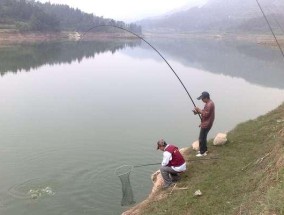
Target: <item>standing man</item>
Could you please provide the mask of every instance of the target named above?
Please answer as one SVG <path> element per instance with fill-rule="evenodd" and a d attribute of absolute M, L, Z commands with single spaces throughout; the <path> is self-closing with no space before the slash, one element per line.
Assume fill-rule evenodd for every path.
<path fill-rule="evenodd" d="M 197 99 L 199 100 L 201 99 L 205 104 L 204 109 L 202 110 L 196 106 L 194 110 L 193 109 L 194 114 L 200 114 L 201 116 L 200 132 L 199 137 L 199 153 L 195 156 L 199 157 L 206 156 L 207 154 L 207 136 L 213 124 L 215 117 L 215 107 L 214 103 L 210 98 L 210 96 L 208 92 L 204 91 Z"/>
<path fill-rule="evenodd" d="M 157 150 L 159 149 L 164 152 L 163 153 L 163 159 L 161 165 L 160 171 L 164 181 L 164 185 L 163 188 L 165 189 L 169 187 L 175 182 L 180 179 L 180 176 L 177 174 L 186 170 L 186 163 L 183 157 L 176 146 L 168 144 L 162 139 L 160 139 L 157 143 Z"/>

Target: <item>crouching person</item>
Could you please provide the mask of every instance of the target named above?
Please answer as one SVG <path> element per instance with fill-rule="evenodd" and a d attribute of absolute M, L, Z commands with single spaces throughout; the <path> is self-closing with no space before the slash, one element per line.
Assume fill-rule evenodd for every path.
<path fill-rule="evenodd" d="M 180 177 L 178 173 L 182 172 L 186 170 L 186 163 L 183 157 L 176 146 L 168 144 L 162 139 L 157 142 L 157 151 L 158 149 L 162 151 L 163 151 L 163 159 L 161 165 L 160 171 L 163 178 L 164 182 L 163 188 L 167 188 L 169 187 L 175 182 L 180 179 Z"/>

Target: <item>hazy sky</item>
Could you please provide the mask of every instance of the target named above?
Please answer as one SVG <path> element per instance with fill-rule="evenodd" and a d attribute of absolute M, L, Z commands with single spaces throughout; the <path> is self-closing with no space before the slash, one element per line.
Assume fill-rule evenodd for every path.
<path fill-rule="evenodd" d="M 92 13 L 97 16 L 102 16 L 105 18 L 112 18 L 116 20 L 127 21 L 134 21 L 145 17 L 159 15 L 169 11 L 174 10 L 183 6 L 191 3 L 196 5 L 207 0 L 37 0 L 41 2 L 46 2 L 62 4 L 66 4 L 74 8 L 77 8 L 83 11 L 88 13 Z"/>

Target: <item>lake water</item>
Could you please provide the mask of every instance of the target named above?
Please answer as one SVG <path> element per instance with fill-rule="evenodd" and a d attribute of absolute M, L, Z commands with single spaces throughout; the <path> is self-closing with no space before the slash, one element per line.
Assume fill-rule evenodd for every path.
<path fill-rule="evenodd" d="M 156 141 L 162 137 L 169 143 L 173 143 L 181 148 L 190 146 L 198 137 L 199 118 L 192 114 L 193 105 L 185 91 L 166 63 L 151 49 L 141 41 L 99 41 L 101 42 L 55 43 L 1 47 L 0 52 L 0 129 L 1 133 L 0 150 L 0 214 L 11 215 L 20 214 L 39 215 L 76 215 L 80 214 L 117 215 L 128 208 L 120 205 L 122 195 L 120 179 L 114 173 L 116 168 L 122 165 L 140 165 L 161 162 L 162 153 L 156 150 Z M 262 115 L 275 108 L 284 101 L 284 60 L 277 49 L 237 42 L 212 40 L 152 39 L 150 41 L 164 56 L 184 83 L 197 106 L 203 107 L 203 103 L 196 100 L 202 91 L 209 91 L 216 106 L 216 121 L 209 135 L 211 139 L 218 133 L 230 131 L 239 123 Z M 150 176 L 160 165 L 134 169 L 130 179 L 136 202 L 142 201 L 149 193 L 152 187 Z"/>

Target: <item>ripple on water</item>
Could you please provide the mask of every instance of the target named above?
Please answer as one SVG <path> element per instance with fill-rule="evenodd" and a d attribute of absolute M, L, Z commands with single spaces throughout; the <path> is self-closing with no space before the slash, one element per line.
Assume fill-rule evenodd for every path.
<path fill-rule="evenodd" d="M 37 179 L 32 179 L 20 184 L 14 185 L 8 189 L 8 194 L 17 199 L 36 199 L 44 197 L 53 196 L 55 195 L 56 184 L 54 180 L 47 180 L 36 178 Z"/>
<path fill-rule="evenodd" d="M 3 201 L 0 201 L 3 205 L 0 204 L 0 214 L 17 214 L 18 211 L 23 210 L 27 213 L 35 214 L 34 211 L 47 211 L 41 214 L 49 215 L 54 213 L 72 215 L 83 214 L 111 214 L 115 211 L 124 209 L 120 208 L 121 196 L 121 183 L 118 176 L 114 173 L 118 163 L 113 163 L 105 165 L 95 165 L 92 163 L 84 163 L 84 166 L 81 162 L 76 161 L 76 162 L 65 163 L 64 169 L 56 170 L 53 176 L 31 179 L 18 184 L 18 183 L 9 188 L 6 194 L 8 198 L 3 197 Z"/>

